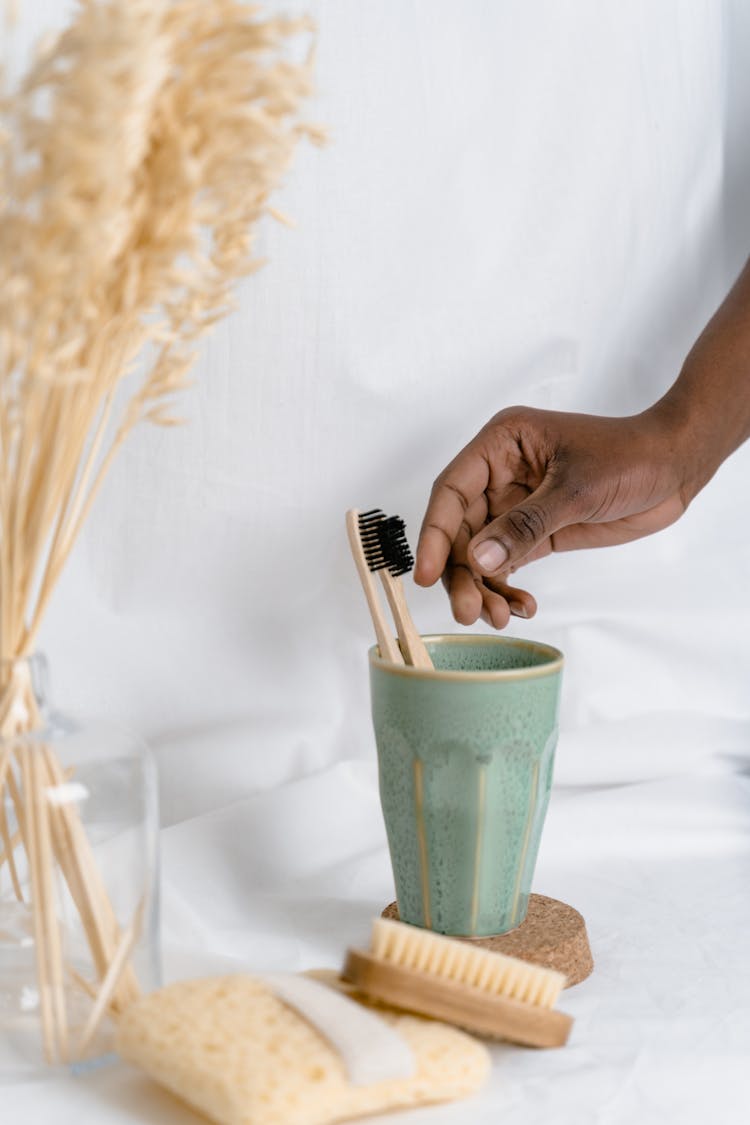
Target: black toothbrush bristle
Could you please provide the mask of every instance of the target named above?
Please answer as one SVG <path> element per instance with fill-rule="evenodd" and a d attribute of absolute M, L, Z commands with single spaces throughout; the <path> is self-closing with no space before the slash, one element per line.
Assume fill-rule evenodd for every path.
<path fill-rule="evenodd" d="M 406 539 L 404 520 L 397 516 L 386 517 L 385 513 L 377 508 L 360 514 L 358 518 L 360 535 L 366 562 L 371 572 L 386 568 L 395 578 L 411 571 L 414 565 L 414 559 Z"/>
<path fill-rule="evenodd" d="M 386 519 L 385 513 L 378 509 L 360 513 L 358 518 L 360 535 L 366 562 L 371 572 L 387 567 L 388 562 L 381 549 L 379 527 Z"/>

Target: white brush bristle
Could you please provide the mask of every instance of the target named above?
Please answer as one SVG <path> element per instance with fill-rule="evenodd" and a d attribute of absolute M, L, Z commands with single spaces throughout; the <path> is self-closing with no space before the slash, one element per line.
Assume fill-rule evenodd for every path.
<path fill-rule="evenodd" d="M 475 987 L 487 993 L 511 998 L 542 1008 L 553 1008 L 567 980 L 562 973 L 493 951 L 480 948 L 458 940 L 414 927 L 391 919 L 379 918 L 374 921 L 371 942 L 371 952 L 375 957 L 403 967 Z"/>

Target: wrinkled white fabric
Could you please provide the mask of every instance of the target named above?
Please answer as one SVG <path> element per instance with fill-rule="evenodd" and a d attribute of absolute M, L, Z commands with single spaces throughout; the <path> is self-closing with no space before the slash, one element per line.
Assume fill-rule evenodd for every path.
<path fill-rule="evenodd" d="M 404 516 L 413 543 L 433 477 L 495 411 L 513 403 L 607 413 L 638 412 L 662 393 L 750 250 L 750 16 L 740 0 L 430 2 L 328 0 L 307 4 L 319 20 L 319 98 L 312 115 L 331 129 L 328 150 L 302 152 L 278 204 L 298 222 L 294 231 L 268 224 L 258 246 L 271 264 L 243 288 L 241 310 L 209 339 L 184 405 L 191 422 L 182 432 L 146 430 L 124 449 L 51 608 L 44 635 L 60 707 L 120 721 L 145 733 L 157 753 L 161 777 L 165 963 L 168 978 L 230 966 L 282 972 L 338 964 L 347 945 L 366 942 L 371 917 L 394 896 L 378 799 L 365 658 L 371 631 L 344 535 L 344 509 L 377 506 Z M 750 924 L 750 548 L 747 529 L 750 448 L 730 458 L 680 522 L 660 535 L 616 550 L 571 554 L 533 565 L 526 577 L 541 606 L 534 622 L 512 622 L 509 631 L 558 644 L 567 657 L 554 791 L 534 886 L 579 908 L 587 919 L 596 965 L 594 976 L 561 999 L 576 1021 L 569 1047 L 549 1053 L 496 1045 L 491 1083 L 472 1103 L 418 1110 L 408 1120 L 449 1125 L 658 1125 L 739 1125 L 747 1120 L 750 992 L 745 952 Z M 199 1120 L 124 1067 L 82 1081 L 12 1089 L 1 1116 L 23 1125 L 176 1125 Z M 408 589 L 414 615 L 423 631 L 455 630 L 443 592 Z M 61 19 L 63 0 L 39 0 L 27 17 L 39 25 Z"/>

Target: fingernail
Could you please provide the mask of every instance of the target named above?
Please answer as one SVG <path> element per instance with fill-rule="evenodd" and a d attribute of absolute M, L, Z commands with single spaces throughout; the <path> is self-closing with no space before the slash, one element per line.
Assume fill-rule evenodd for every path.
<path fill-rule="evenodd" d="M 500 568 L 509 555 L 507 551 L 497 540 L 489 539 L 481 542 L 475 547 L 473 553 L 476 562 L 484 571 L 493 572 Z"/>
<path fill-rule="evenodd" d="M 528 619 L 528 614 L 526 608 L 522 603 L 511 601 L 509 604 L 510 610 L 512 614 L 521 618 Z"/>

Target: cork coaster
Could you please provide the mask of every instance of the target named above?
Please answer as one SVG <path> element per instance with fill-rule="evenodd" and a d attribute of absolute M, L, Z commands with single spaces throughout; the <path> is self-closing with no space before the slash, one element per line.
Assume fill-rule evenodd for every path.
<path fill-rule="evenodd" d="M 593 960 L 583 917 L 573 907 L 547 896 L 530 894 L 526 919 L 518 927 L 504 934 L 482 937 L 459 937 L 459 939 L 498 952 L 560 971 L 567 976 L 567 987 L 579 983 L 588 977 L 593 969 Z M 400 915 L 395 901 L 384 909 L 381 916 L 398 920 Z"/>

